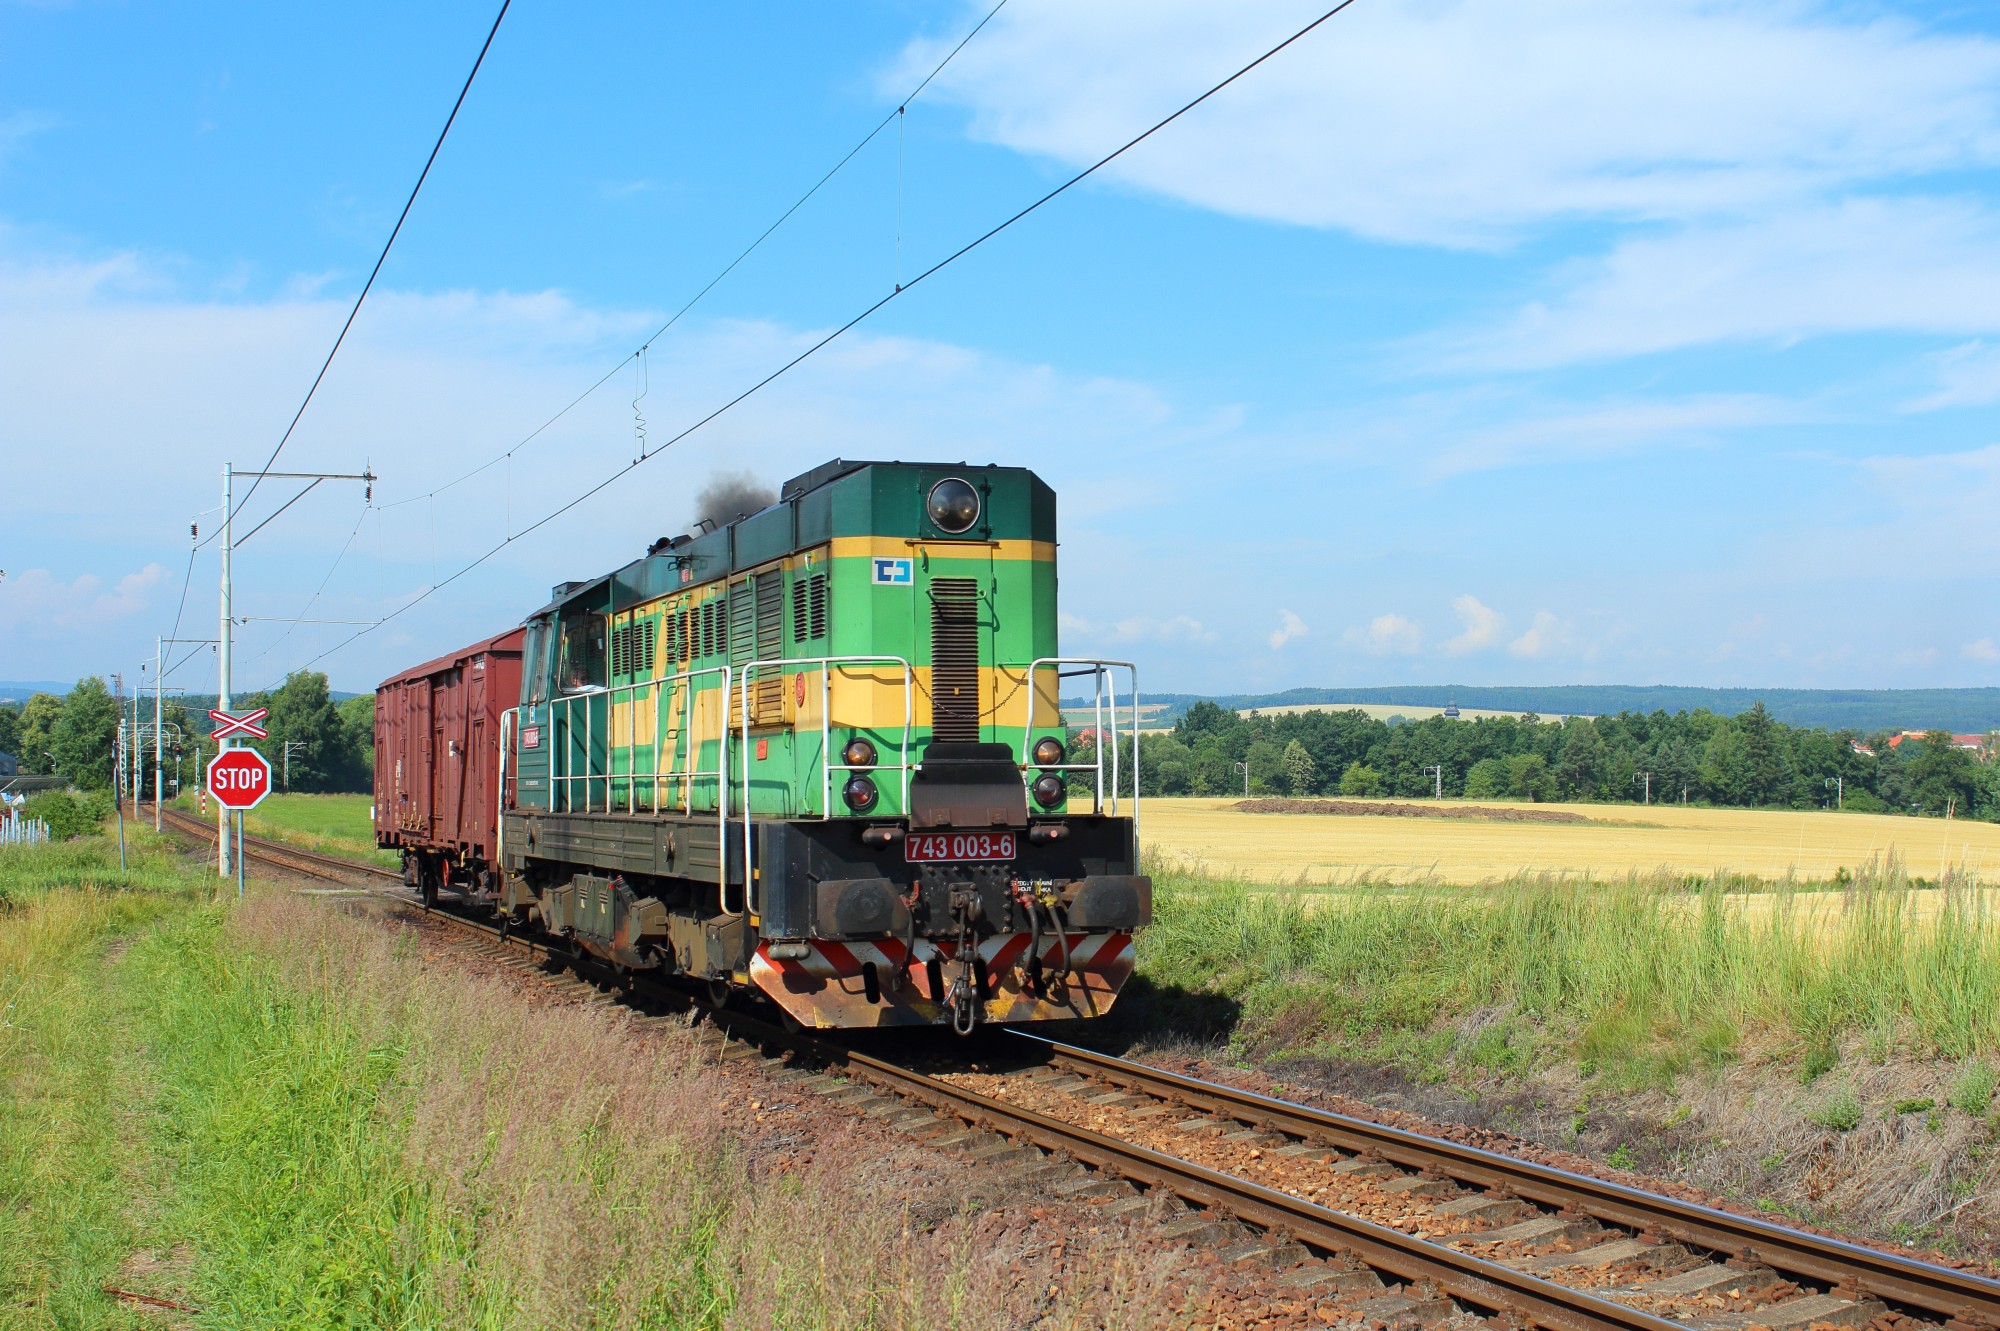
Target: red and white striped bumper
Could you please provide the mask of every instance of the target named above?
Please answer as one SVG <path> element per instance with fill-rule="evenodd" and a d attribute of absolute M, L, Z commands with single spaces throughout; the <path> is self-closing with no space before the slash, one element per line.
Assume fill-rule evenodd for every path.
<path fill-rule="evenodd" d="M 750 964 L 750 979 L 804 1025 L 821 1029 L 905 1025 L 942 1025 L 948 1021 L 940 993 L 932 993 L 928 961 L 939 960 L 948 986 L 958 954 L 956 941 L 917 938 L 913 956 L 902 939 L 850 940 L 808 940 L 803 958 L 772 958 L 768 941 L 760 945 Z M 990 936 L 977 944 L 993 996 L 981 1004 L 983 1023 L 1011 1023 L 1099 1016 L 1107 1012 L 1133 969 L 1134 951 L 1131 933 L 1069 933 L 1067 971 L 1062 940 L 1053 935 L 1041 936 L 1042 993 L 1025 992 L 1029 933 Z M 863 967 L 874 965 L 879 1001 L 869 1000 Z"/>

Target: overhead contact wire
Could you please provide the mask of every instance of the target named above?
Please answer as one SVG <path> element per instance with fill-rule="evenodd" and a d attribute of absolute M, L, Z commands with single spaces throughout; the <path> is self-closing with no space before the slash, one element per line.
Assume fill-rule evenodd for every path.
<path fill-rule="evenodd" d="M 680 320 L 747 259 L 889 126 L 903 115 L 906 109 L 1003 8 L 1009 0 L 1000 0 L 965 35 L 906 97 L 736 256 L 685 303 L 641 345 L 541 425 L 503 453 L 437 487 L 427 495 L 418 495 L 384 507 L 393 507 L 443 493 L 485 472 L 534 440 L 617 375 L 649 346 L 674 328 Z"/>
<path fill-rule="evenodd" d="M 265 471 L 269 471 L 292 436 L 343 343 L 384 264 L 437 158 L 507 13 L 511 0 L 502 0 L 499 10 L 466 79 L 392 230 L 325 359 L 294 416 L 272 452 L 229 517 L 241 511 L 255 493 Z"/>
<path fill-rule="evenodd" d="M 662 443 L 649 457 L 656 457 L 777 380 L 896 299 L 1019 222 L 1281 53 L 1354 4 L 1356 0 L 1341 1 L 1247 64 L 1029 204 L 871 304 L 772 372 Z M 411 609 L 493 557 L 512 542 L 535 531 L 617 482 L 643 462 L 637 459 L 483 553 L 439 582 L 435 580 L 408 602 L 305 664 L 314 665 Z"/>

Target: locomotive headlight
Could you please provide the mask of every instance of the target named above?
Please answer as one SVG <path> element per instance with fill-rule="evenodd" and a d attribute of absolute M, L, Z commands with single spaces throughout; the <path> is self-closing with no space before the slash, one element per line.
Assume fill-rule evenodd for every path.
<path fill-rule="evenodd" d="M 866 776 L 856 775 L 845 783 L 842 790 L 843 799 L 850 809 L 858 813 L 864 813 L 875 806 L 879 798 L 879 793 L 873 780 Z"/>
<path fill-rule="evenodd" d="M 1053 808 L 1062 803 L 1066 795 L 1066 785 L 1060 776 L 1050 773 L 1044 773 L 1034 781 L 1031 788 L 1036 802 L 1045 808 Z"/>
<path fill-rule="evenodd" d="M 872 767 L 876 764 L 878 755 L 875 745 L 867 739 L 858 737 L 851 740 L 846 746 L 843 752 L 844 763 L 850 767 Z"/>
<path fill-rule="evenodd" d="M 1053 737 L 1045 737 L 1035 744 L 1033 754 L 1035 765 L 1045 767 L 1061 763 L 1065 755 L 1065 749 L 1062 741 Z"/>
<path fill-rule="evenodd" d="M 953 535 L 967 532 L 978 520 L 981 513 L 981 501 L 977 490 L 963 479 L 950 478 L 939 482 L 930 490 L 927 502 L 927 511 L 930 521 L 940 530 Z"/>

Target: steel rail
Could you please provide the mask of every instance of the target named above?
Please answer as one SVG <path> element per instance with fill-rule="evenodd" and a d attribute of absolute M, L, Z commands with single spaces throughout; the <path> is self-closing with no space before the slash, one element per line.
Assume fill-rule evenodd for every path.
<path fill-rule="evenodd" d="M 644 985 L 630 993 L 698 1008 L 726 1034 L 750 1044 L 788 1049 L 902 1097 L 1091 1166 L 1108 1175 L 1164 1190 L 1198 1206 L 1218 1208 L 1260 1227 L 1328 1251 L 1348 1254 L 1374 1269 L 1408 1282 L 1421 1282 L 1472 1305 L 1556 1331 L 1686 1331 L 1681 1324 L 1308 1202 L 1303 1199 L 999 1101 L 824 1039 L 785 1030 L 742 1013 L 726 1011 L 663 985 Z M 425 914 L 477 935 L 535 954 L 564 957 L 558 949 L 452 912 L 425 910 Z M 423 910 L 416 900 L 384 891 L 384 897 Z"/>
<path fill-rule="evenodd" d="M 1159 1188 L 1197 1206 L 1217 1208 L 1261 1228 L 1326 1251 L 1350 1255 L 1369 1267 L 1406 1282 L 1421 1282 L 1465 1303 L 1554 1331 L 1686 1331 L 1679 1323 L 1306 1201 L 1277 1190 L 991 1098 L 839 1044 L 721 1008 L 665 984 L 628 986 L 627 995 L 699 1010 L 725 1033 L 749 1045 L 785 1049 L 950 1117 L 970 1122 L 1137 1184 Z M 429 909 L 413 898 L 385 890 L 380 895 L 473 935 L 572 965 L 589 963 L 548 944 L 451 911 Z"/>
<path fill-rule="evenodd" d="M 1681 1324 L 1309 1202 L 1304 1199 L 973 1092 L 856 1051 L 841 1051 L 846 1069 L 875 1085 L 938 1110 L 1069 1157 L 1111 1175 L 1168 1191 L 1187 1201 L 1220 1209 L 1262 1227 L 1326 1250 L 1351 1254 L 1371 1267 L 1411 1282 L 1425 1282 L 1460 1300 L 1497 1313 L 1510 1313 L 1554 1331 L 1681 1331 Z"/>
<path fill-rule="evenodd" d="M 385 867 L 302 849 L 280 841 L 246 834 L 243 839 L 246 852 L 251 857 L 280 867 L 333 881 L 342 873 L 359 873 L 401 881 L 401 873 Z M 213 842 L 216 834 L 214 828 L 180 810 L 163 807 L 162 819 L 179 831 Z"/>
<path fill-rule="evenodd" d="M 1799 1276 L 1966 1322 L 2000 1327 L 2000 1282 L 1921 1260 L 1784 1227 L 1565 1170 L 1161 1070 L 1016 1030 L 1016 1037 L 1046 1046 L 1053 1063 L 1115 1085 L 1148 1092 L 1273 1131 L 1299 1136 L 1484 1189 L 1503 1190 L 1525 1200 L 1568 1209 L 1636 1231 L 1646 1231 L 1726 1255 L 1747 1256 L 1787 1276 Z"/>

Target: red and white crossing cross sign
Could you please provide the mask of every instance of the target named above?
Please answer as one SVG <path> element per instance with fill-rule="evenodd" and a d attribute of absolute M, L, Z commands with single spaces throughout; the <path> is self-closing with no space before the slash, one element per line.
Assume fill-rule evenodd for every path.
<path fill-rule="evenodd" d="M 255 749 L 240 748 L 222 751 L 208 766 L 205 789 L 224 807 L 239 812 L 253 808 L 271 793 L 272 771 L 269 761 Z"/>
<path fill-rule="evenodd" d="M 209 715 L 216 724 L 211 738 L 221 739 L 237 735 L 258 739 L 268 738 L 266 729 L 257 724 L 268 716 L 268 708 L 258 708 L 240 716 L 215 709 L 209 709 Z"/>

